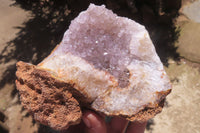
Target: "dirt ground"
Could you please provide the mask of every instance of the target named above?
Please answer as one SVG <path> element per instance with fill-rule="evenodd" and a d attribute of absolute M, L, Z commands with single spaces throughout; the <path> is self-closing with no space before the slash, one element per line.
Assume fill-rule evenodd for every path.
<path fill-rule="evenodd" d="M 74 3 L 73 0 L 67 1 L 61 1 L 57 3 L 51 1 L 47 4 L 43 0 L 39 1 L 31 2 L 31 0 L 0 0 L 0 67 L 0 133 L 8 132 L 13 133 L 55 133 L 58 131 L 54 131 L 47 127 L 36 123 L 28 113 L 24 110 L 20 104 L 19 97 L 14 84 L 16 67 L 15 64 L 17 61 L 21 60 L 35 64 L 39 63 L 43 58 L 47 56 L 50 52 L 60 41 L 64 32 L 69 25 L 71 20 L 81 11 L 87 8 L 88 4 L 92 1 L 86 0 L 78 1 L 79 4 Z M 174 24 L 174 21 L 177 17 L 180 6 L 180 1 L 170 2 L 163 6 L 158 6 L 163 3 L 159 3 L 154 8 L 153 3 L 142 0 L 146 4 L 136 1 L 136 8 L 129 3 L 125 3 L 121 0 L 113 1 L 104 0 L 103 2 L 96 1 L 96 4 L 104 4 L 118 14 L 135 20 L 145 25 L 149 32 L 153 42 L 169 76 L 172 83 L 173 89 L 170 95 L 166 99 L 165 106 L 162 112 L 153 119 L 149 120 L 145 133 L 180 133 L 200 133 L 200 65 L 198 61 L 192 62 L 188 58 L 186 59 L 177 52 L 177 47 L 173 44 L 176 42 L 185 40 L 178 40 L 182 30 L 177 28 L 178 23 Z M 196 41 L 200 45 L 200 39 Z M 164 10 L 169 8 L 172 10 Z"/>

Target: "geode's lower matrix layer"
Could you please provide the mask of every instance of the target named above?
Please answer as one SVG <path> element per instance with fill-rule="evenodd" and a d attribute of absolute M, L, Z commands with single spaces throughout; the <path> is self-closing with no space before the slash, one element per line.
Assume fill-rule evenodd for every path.
<path fill-rule="evenodd" d="M 52 73 L 49 71 L 33 65 L 27 63 L 21 62 L 17 62 L 17 68 L 16 77 L 17 75 L 16 86 L 20 93 L 20 99 L 24 107 L 32 114 L 34 119 L 45 125 L 47 125 L 54 129 L 58 130 L 62 130 L 66 129 L 71 125 L 75 125 L 79 123 L 81 119 L 82 115 L 80 105 L 91 108 L 90 103 L 84 95 L 83 95 L 74 88 L 73 83 L 67 83 L 61 79 L 58 78 L 55 73 Z M 164 104 L 164 99 L 169 92 L 170 94 L 170 90 L 166 91 L 157 93 L 158 99 L 159 99 L 158 104 L 154 105 L 149 104 L 145 106 L 135 114 L 129 115 L 123 113 L 123 110 L 120 112 L 109 114 L 106 115 L 125 117 L 127 120 L 134 121 L 146 121 L 162 111 L 162 108 Z M 96 110 L 100 111 L 107 108 L 105 105 L 94 105 L 97 106 L 92 108 Z M 110 91 L 106 92 L 110 94 Z M 95 101 L 98 103 L 98 100 Z M 102 112 L 105 113 L 107 112 Z"/>
<path fill-rule="evenodd" d="M 171 90 L 170 82 L 165 72 L 161 62 L 150 39 L 149 35 L 144 26 L 141 25 L 127 18 L 118 16 L 103 6 L 96 6 L 91 4 L 87 10 L 80 13 L 78 17 L 72 21 L 68 29 L 65 33 L 62 41 L 53 51 L 49 56 L 36 66 L 20 62 L 18 64 L 16 84 L 21 96 L 21 100 L 24 106 L 33 114 L 35 119 L 56 129 L 65 129 L 70 125 L 77 124 L 81 118 L 80 106 L 85 106 L 111 116 L 120 116 L 132 121 L 145 121 L 152 117 L 161 111 L 164 99 Z M 63 125 L 58 118 L 67 120 Z M 54 104 L 45 104 L 50 101 Z M 53 114 L 58 112 L 59 117 Z M 45 111 L 50 109 L 50 114 Z M 62 111 L 59 112 L 60 107 Z"/>

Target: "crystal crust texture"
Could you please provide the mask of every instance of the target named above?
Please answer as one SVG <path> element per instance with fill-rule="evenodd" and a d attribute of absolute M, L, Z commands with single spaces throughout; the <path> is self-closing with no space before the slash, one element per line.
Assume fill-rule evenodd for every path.
<path fill-rule="evenodd" d="M 65 33 L 62 41 L 53 51 L 48 57 L 35 67 L 37 69 L 46 70 L 54 78 L 64 83 L 70 84 L 77 93 L 70 92 L 81 104 L 97 111 L 105 113 L 106 115 L 121 116 L 133 121 L 135 120 L 140 121 L 144 121 L 152 117 L 161 111 L 163 101 L 166 96 L 171 90 L 171 86 L 162 64 L 157 54 L 147 31 L 144 26 L 141 25 L 130 19 L 118 16 L 111 11 L 106 9 L 104 5 L 98 6 L 91 4 L 87 10 L 80 13 L 78 17 L 74 19 L 68 29 Z M 20 90 L 20 85 L 17 89 Z"/>

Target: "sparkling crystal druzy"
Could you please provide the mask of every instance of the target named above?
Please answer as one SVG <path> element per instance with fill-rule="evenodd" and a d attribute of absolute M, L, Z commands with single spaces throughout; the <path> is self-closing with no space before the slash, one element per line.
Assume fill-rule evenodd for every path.
<path fill-rule="evenodd" d="M 62 129 L 66 128 L 70 125 L 76 124 L 80 121 L 81 115 L 81 110 L 80 106 L 84 106 L 111 116 L 120 116 L 132 121 L 144 121 L 152 117 L 161 111 L 164 99 L 171 89 L 171 86 L 162 64 L 157 54 L 147 31 L 145 27 L 128 18 L 118 16 L 104 6 L 98 6 L 91 4 L 87 10 L 80 13 L 78 17 L 74 19 L 68 29 L 65 33 L 62 41 L 53 51 L 49 56 L 36 66 L 20 62 L 18 64 L 17 78 L 16 82 L 18 90 L 20 91 L 22 103 L 33 115 L 37 120 L 56 129 Z M 34 110 L 29 106 L 34 103 L 29 99 L 24 100 L 24 94 L 29 89 L 22 89 L 24 84 L 30 88 L 30 84 L 33 86 L 38 86 L 31 90 L 40 90 L 38 95 L 48 102 L 49 97 L 45 98 L 47 90 L 51 90 L 53 85 L 54 91 L 47 93 L 53 97 L 59 92 L 60 97 L 57 98 L 58 101 L 67 96 L 69 100 L 64 100 L 62 104 L 66 112 L 68 111 L 68 104 L 71 98 L 74 98 L 71 102 L 75 104 L 80 104 L 73 107 L 74 109 L 79 110 L 80 113 L 76 114 L 77 119 L 72 121 L 68 118 L 69 122 L 64 125 L 55 124 L 56 118 L 52 120 L 47 116 L 44 118 L 40 116 L 45 116 L 45 108 L 41 104 L 42 111 Z M 38 81 L 36 83 L 32 83 L 27 80 L 27 77 L 29 79 Z M 54 98 L 52 103 L 57 105 L 56 98 Z M 57 82 L 65 84 L 62 88 Z M 47 107 L 55 112 L 56 105 L 55 108 Z M 66 95 L 70 92 L 70 97 Z M 53 120 L 54 124 L 49 124 Z M 44 119 L 49 119 L 49 121 L 45 121 Z M 65 95 L 65 91 L 69 92 Z M 24 77 L 25 73 L 29 76 L 25 76 Z M 35 117 L 36 113 L 38 117 Z M 38 78 L 41 80 L 36 80 Z"/>

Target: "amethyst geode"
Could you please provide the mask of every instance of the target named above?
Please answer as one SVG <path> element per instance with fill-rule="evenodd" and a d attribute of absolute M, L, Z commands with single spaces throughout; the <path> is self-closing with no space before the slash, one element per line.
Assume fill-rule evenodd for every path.
<path fill-rule="evenodd" d="M 171 86 L 162 64 L 157 54 L 147 31 L 143 26 L 130 19 L 118 16 L 103 6 L 96 6 L 91 4 L 87 10 L 80 13 L 78 17 L 74 19 L 68 29 L 65 33 L 62 41 L 53 51 L 49 56 L 36 66 L 21 62 L 17 63 L 17 78 L 16 82 L 21 98 L 22 103 L 34 117 L 38 121 L 55 129 L 59 130 L 66 129 L 70 125 L 79 124 L 82 114 L 81 107 L 86 107 L 103 113 L 110 116 L 120 116 L 132 121 L 145 121 L 152 117 L 161 111 L 164 99 L 171 90 Z"/>

